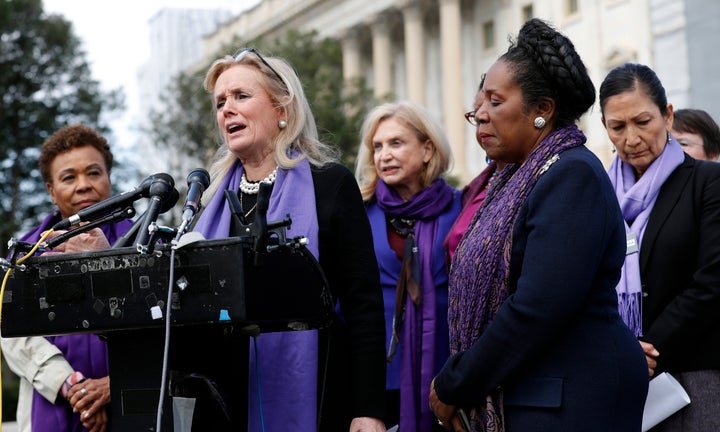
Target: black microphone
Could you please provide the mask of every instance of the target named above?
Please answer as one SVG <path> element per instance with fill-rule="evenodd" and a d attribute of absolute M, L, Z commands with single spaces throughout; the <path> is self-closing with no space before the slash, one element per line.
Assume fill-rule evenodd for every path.
<path fill-rule="evenodd" d="M 124 192 L 80 210 L 75 214 L 57 223 L 53 228 L 55 230 L 63 230 L 82 222 L 90 221 L 120 208 L 126 207 L 135 201 L 143 197 L 147 197 L 153 181 L 157 178 L 169 179 L 174 182 L 169 174 L 159 173 L 147 177 L 133 190 Z"/>
<path fill-rule="evenodd" d="M 190 223 L 201 207 L 201 198 L 203 193 L 210 184 L 210 179 L 209 174 L 204 168 L 198 168 L 190 172 L 187 177 L 188 191 L 186 200 L 184 205 L 182 218 L 186 223 L 186 225 Z"/>
<path fill-rule="evenodd" d="M 117 221 L 134 217 L 135 213 L 135 209 L 132 207 L 128 207 L 123 210 L 114 212 L 93 221 L 60 234 L 45 242 L 45 246 L 47 249 L 51 249 L 75 236 L 108 223 L 112 223 Z"/>
<path fill-rule="evenodd" d="M 112 247 L 113 248 L 118 248 L 130 246 L 132 244 L 132 240 L 136 237 L 140 226 L 144 224 L 144 220 L 148 213 L 147 208 L 137 219 L 128 231 L 116 240 Z M 179 198 L 179 191 L 174 187 L 170 194 L 166 200 L 162 201 L 159 212 L 161 214 L 165 213 L 175 206 Z"/>
<path fill-rule="evenodd" d="M 168 174 L 156 174 L 148 190 L 150 201 L 144 217 L 143 222 L 139 229 L 135 242 L 136 246 L 138 245 L 147 246 L 150 241 L 150 235 L 149 228 L 151 224 L 157 220 L 163 202 L 168 200 L 173 195 L 174 185 L 174 179 Z"/>
<path fill-rule="evenodd" d="M 162 201 L 162 204 L 160 208 L 160 214 L 165 213 L 171 209 L 175 206 L 179 199 L 179 191 L 174 187 L 166 199 Z"/>

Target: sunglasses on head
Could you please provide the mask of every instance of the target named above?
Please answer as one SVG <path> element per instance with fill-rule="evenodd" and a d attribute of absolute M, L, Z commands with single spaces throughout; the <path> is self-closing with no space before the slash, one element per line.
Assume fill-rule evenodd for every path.
<path fill-rule="evenodd" d="M 245 48 L 238 51 L 232 58 L 237 62 L 241 61 L 246 56 L 249 54 L 254 54 L 276 77 L 280 82 L 284 84 L 284 81 L 281 76 L 263 57 L 255 48 Z"/>

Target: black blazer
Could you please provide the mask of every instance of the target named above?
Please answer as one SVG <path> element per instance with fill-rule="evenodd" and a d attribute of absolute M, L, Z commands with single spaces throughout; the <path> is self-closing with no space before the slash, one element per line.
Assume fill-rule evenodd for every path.
<path fill-rule="evenodd" d="M 674 372 L 707 369 L 720 369 L 720 164 L 695 160 L 686 155 L 684 161 L 664 183 L 651 213 L 641 242 L 640 255 L 641 280 L 643 285 L 643 339 L 653 344 L 660 353 L 657 372 L 664 371 Z"/>

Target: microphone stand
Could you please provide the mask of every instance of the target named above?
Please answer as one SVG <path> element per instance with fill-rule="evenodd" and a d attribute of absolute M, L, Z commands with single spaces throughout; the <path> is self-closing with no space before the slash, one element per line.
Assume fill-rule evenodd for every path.
<path fill-rule="evenodd" d="M 137 236 L 139 228 L 143 223 L 148 213 L 147 208 L 138 218 L 127 232 L 117 239 L 111 248 L 117 248 L 128 247 L 132 245 L 132 240 Z M 174 187 L 168 198 L 163 201 L 163 206 L 160 208 L 159 213 L 164 213 L 170 209 L 176 204 L 179 197 L 179 192 Z"/>
<path fill-rule="evenodd" d="M 160 212 L 160 208 L 162 201 L 159 196 L 156 195 L 151 197 L 149 205 L 141 224 L 135 240 L 137 251 L 143 254 L 152 254 L 154 247 L 154 242 L 158 229 L 156 222 Z"/>
<path fill-rule="evenodd" d="M 132 207 L 128 207 L 124 209 L 116 211 L 105 216 L 65 232 L 44 242 L 35 253 L 43 253 L 79 234 L 83 233 L 107 223 L 112 223 L 121 220 L 134 217 L 136 210 Z M 4 259 L 0 260 L 0 267 L 14 268 L 20 254 L 30 252 L 36 244 L 32 243 L 17 241 L 13 237 L 8 243 L 10 260 Z"/>
<path fill-rule="evenodd" d="M 159 229 L 156 223 L 158 217 L 162 210 L 163 202 L 171 198 L 175 190 L 174 185 L 174 181 L 170 175 L 158 177 L 153 180 L 149 188 L 150 201 L 135 241 L 137 251 L 143 254 L 152 254 L 154 250 L 154 244 Z"/>
<path fill-rule="evenodd" d="M 276 246 L 268 246 L 268 241 L 270 237 L 270 233 L 274 233 L 277 237 L 279 245 L 286 245 L 286 236 L 285 227 L 291 226 L 292 222 L 289 214 L 282 220 L 267 222 L 267 212 L 269 205 L 269 199 L 272 189 L 271 183 L 260 182 L 255 213 L 254 222 L 248 224 L 241 207 L 236 192 L 231 190 L 225 190 L 225 196 L 230 208 L 232 214 L 238 222 L 240 236 L 250 235 L 253 243 L 252 251 L 254 255 L 253 264 L 256 266 L 260 265 L 261 256 Z"/>
<path fill-rule="evenodd" d="M 113 223 L 124 219 L 128 219 L 134 217 L 136 213 L 135 209 L 132 207 L 126 207 L 125 209 L 114 212 L 101 218 L 65 232 L 45 242 L 44 245 L 45 249 L 51 249 L 56 246 L 63 243 L 76 235 L 86 232 L 99 226 L 109 223 Z"/>

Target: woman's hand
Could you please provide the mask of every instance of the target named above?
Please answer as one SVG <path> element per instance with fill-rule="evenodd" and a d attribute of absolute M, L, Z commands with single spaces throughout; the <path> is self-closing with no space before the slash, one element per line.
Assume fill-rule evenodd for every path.
<path fill-rule="evenodd" d="M 449 430 L 461 432 L 471 432 L 469 431 L 465 431 L 461 420 L 458 414 L 458 410 L 456 406 L 446 404 L 440 401 L 435 391 L 434 385 L 435 379 L 431 382 L 429 398 L 430 408 L 438 419 L 441 426 Z"/>
<path fill-rule="evenodd" d="M 109 249 L 110 245 L 101 229 L 95 228 L 83 233 L 79 234 L 72 237 L 66 241 L 54 247 L 52 251 L 59 252 L 63 252 L 67 253 L 91 251 L 96 250 Z M 47 237 L 46 241 L 59 235 L 67 231 L 59 231 L 53 232 Z"/>
<path fill-rule="evenodd" d="M 352 420 L 350 427 L 350 432 L 386 432 L 386 428 L 384 424 L 380 419 L 369 417 L 357 417 Z"/>
<path fill-rule="evenodd" d="M 659 353 L 652 344 L 643 341 L 639 341 L 643 351 L 645 353 L 648 366 L 649 377 L 654 376 L 657 365 L 656 357 L 659 356 Z"/>
<path fill-rule="evenodd" d="M 94 428 L 101 424 L 103 429 L 94 429 L 98 431 L 104 430 L 104 425 L 107 421 L 107 414 L 104 407 L 110 402 L 110 393 L 109 376 L 98 379 L 86 379 L 85 381 L 75 384 L 68 392 L 67 398 L 74 412 L 80 412 L 80 419 L 84 424 L 88 421 Z M 91 427 L 85 426 L 89 429 L 93 430 Z"/>
<path fill-rule="evenodd" d="M 90 432 L 105 432 L 108 428 L 108 418 L 106 409 L 101 409 L 93 415 L 89 416 L 82 420 L 83 426 Z"/>

